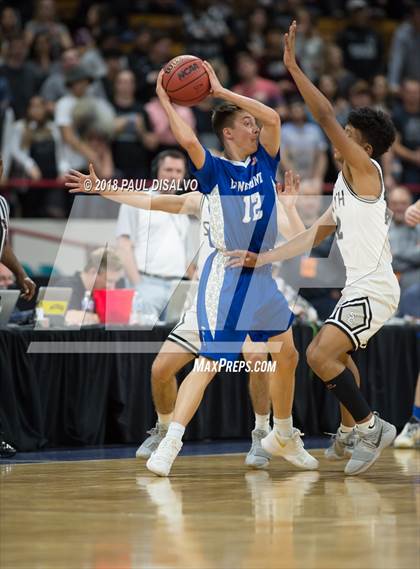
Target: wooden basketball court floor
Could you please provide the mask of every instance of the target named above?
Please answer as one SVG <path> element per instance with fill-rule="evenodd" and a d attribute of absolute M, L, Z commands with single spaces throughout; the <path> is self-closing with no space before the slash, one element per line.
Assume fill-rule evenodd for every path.
<path fill-rule="evenodd" d="M 0 465 L 0 568 L 5 569 L 109 569 L 198 568 L 232 569 L 241 568 L 270 569 L 363 569 L 368 568 L 417 569 L 420 561 L 419 519 L 420 509 L 419 476 L 420 452 L 415 450 L 394 450 L 388 449 L 372 469 L 360 477 L 344 477 L 342 463 L 331 464 L 322 459 L 320 472 L 300 472 L 280 459 L 274 459 L 268 471 L 250 471 L 243 465 L 244 455 L 192 456 L 178 457 L 171 478 L 157 478 L 149 473 L 142 462 L 135 459 Z M 322 451 L 314 451 L 315 456 L 322 456 Z"/>

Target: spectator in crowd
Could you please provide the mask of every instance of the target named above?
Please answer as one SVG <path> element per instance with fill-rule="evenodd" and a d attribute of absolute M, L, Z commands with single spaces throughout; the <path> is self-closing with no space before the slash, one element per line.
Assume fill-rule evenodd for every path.
<path fill-rule="evenodd" d="M 128 64 L 131 69 L 135 69 L 138 63 L 138 61 L 147 57 L 150 51 L 153 42 L 153 38 L 152 31 L 146 26 L 140 26 L 136 31 L 133 43 L 132 49 L 128 57 Z"/>
<path fill-rule="evenodd" d="M 105 64 L 105 75 L 99 79 L 99 84 L 104 96 L 108 101 L 112 101 L 114 93 L 114 83 L 119 72 L 126 68 L 124 58 L 120 49 L 106 49 L 102 53 Z"/>
<path fill-rule="evenodd" d="M 12 287 L 15 283 L 15 279 L 14 275 L 11 270 L 2 263 L 0 263 L 0 290 L 7 290 L 7 289 Z"/>
<path fill-rule="evenodd" d="M 373 106 L 377 109 L 390 114 L 391 105 L 392 105 L 391 95 L 387 79 L 385 75 L 378 74 L 373 77 L 371 89 L 372 101 Z"/>
<path fill-rule="evenodd" d="M 136 288 L 139 298 L 138 307 L 143 314 L 151 315 L 156 318 L 161 316 L 176 286 L 186 273 L 188 265 L 186 242 L 188 235 L 189 221 L 188 216 L 138 209 L 123 204 L 120 209 L 117 227 L 118 248 L 129 283 Z M 156 172 L 152 173 L 153 178 L 175 180 L 183 180 L 186 175 L 186 158 L 179 150 L 171 150 L 159 153 L 155 160 Z"/>
<path fill-rule="evenodd" d="M 80 58 L 77 49 L 72 47 L 64 51 L 61 56 L 60 62 L 55 71 L 51 73 L 41 86 L 40 94 L 48 103 L 49 112 L 54 115 L 55 105 L 59 99 L 69 94 L 67 83 L 66 85 L 67 77 L 73 69 L 80 65 Z M 88 94 L 99 97 L 105 97 L 105 93 L 102 84 L 99 80 L 91 80 L 88 89 Z"/>
<path fill-rule="evenodd" d="M 62 139 L 58 128 L 49 118 L 46 103 L 40 96 L 33 96 L 30 101 L 26 118 L 18 121 L 14 124 L 11 142 L 13 158 L 22 169 L 25 176 L 35 181 L 42 179 L 53 179 L 63 176 L 68 170 L 68 165 L 64 158 Z M 27 217 L 47 217 L 62 218 L 65 214 L 66 195 L 58 188 L 38 188 L 30 189 L 22 198 L 22 216 Z"/>
<path fill-rule="evenodd" d="M 45 32 L 40 32 L 34 37 L 29 54 L 29 61 L 32 65 L 38 77 L 39 84 L 43 83 L 54 70 L 57 66 L 53 57 L 52 45 L 49 34 Z"/>
<path fill-rule="evenodd" d="M 131 59 L 132 69 L 136 77 L 137 87 L 137 98 L 142 102 L 148 101 L 155 93 L 157 76 L 162 66 L 171 59 L 173 43 L 171 37 L 167 35 L 159 33 L 155 33 L 153 37 L 153 42 L 147 55 L 143 58 L 136 60 Z"/>
<path fill-rule="evenodd" d="M 402 168 L 401 175 L 401 183 L 406 184 L 420 184 L 420 81 L 410 80 L 405 80 L 401 88 L 401 103 L 395 108 L 392 116 L 397 132 L 397 137 L 392 149 L 396 157 L 400 160 Z"/>
<path fill-rule="evenodd" d="M 0 44 L 4 46 L 7 42 L 21 33 L 21 21 L 20 16 L 18 11 L 11 6 L 5 6 L 2 8 L 0 18 Z"/>
<path fill-rule="evenodd" d="M 349 91 L 348 101 L 344 101 L 337 111 L 337 119 L 343 127 L 346 125 L 350 111 L 355 108 L 370 106 L 372 105 L 372 94 L 368 83 L 363 80 L 357 80 Z"/>
<path fill-rule="evenodd" d="M 268 18 L 266 9 L 262 6 L 256 6 L 254 7 L 247 20 L 243 35 L 242 42 L 247 51 L 249 51 L 257 60 L 263 56 L 265 47 L 265 32 L 268 26 Z"/>
<path fill-rule="evenodd" d="M 345 282 L 345 271 L 342 259 L 337 246 L 332 235 L 312 250 L 310 255 L 304 255 L 296 257 L 282 263 L 278 274 L 317 310 L 320 320 L 325 320 L 332 312 L 340 296 L 340 291 Z M 300 193 L 297 204 L 298 213 L 306 227 L 310 227 L 328 206 L 318 189 L 310 180 L 301 182 Z"/>
<path fill-rule="evenodd" d="M 412 227 L 408 226 L 405 220 L 405 212 L 412 202 L 411 193 L 406 187 L 397 187 L 389 192 L 388 201 L 389 207 L 393 214 L 389 232 L 389 237 L 392 255 L 393 255 L 393 268 L 398 278 L 402 292 L 412 285 L 420 282 L 420 226 Z"/>
<path fill-rule="evenodd" d="M 311 13 L 307 10 L 302 8 L 297 10 L 297 19 L 299 23 L 299 27 L 296 39 L 296 56 L 300 63 L 305 74 L 314 82 L 317 80 L 322 70 L 322 63 L 324 51 L 324 43 L 322 39 L 316 31 Z"/>
<path fill-rule="evenodd" d="M 112 30 L 116 31 L 118 25 L 116 17 L 113 13 L 113 9 L 109 3 L 99 2 L 89 2 L 89 6 L 87 10 L 83 10 L 83 6 L 80 6 L 80 16 L 79 21 L 87 26 L 93 38 L 98 44 L 102 36 Z"/>
<path fill-rule="evenodd" d="M 99 323 L 99 319 L 96 313 L 86 313 L 82 306 L 85 293 L 101 289 L 115 289 L 118 282 L 123 276 L 123 267 L 120 258 L 116 252 L 110 249 L 100 248 L 90 253 L 88 260 L 83 270 L 67 277 L 59 277 L 52 280 L 53 286 L 71 288 L 72 292 L 66 316 L 66 322 L 68 325 L 95 324 Z"/>
<path fill-rule="evenodd" d="M 283 50 L 283 34 L 278 28 L 268 28 L 265 35 L 265 48 L 264 53 L 260 61 L 260 71 L 262 76 L 278 83 L 283 95 L 296 92 L 295 86 L 291 79 L 291 77 L 284 65 L 282 56 Z"/>
<path fill-rule="evenodd" d="M 17 119 L 21 118 L 25 115 L 28 104 L 31 97 L 36 94 L 39 86 L 38 76 L 32 65 L 26 60 L 27 50 L 23 35 L 18 35 L 9 40 L 6 50 L 4 64 L 0 68 L 0 76 L 5 77 L 8 81 L 12 96 L 11 105 Z"/>
<path fill-rule="evenodd" d="M 399 25 L 394 34 L 392 43 L 389 52 L 388 79 L 392 93 L 398 93 L 400 86 L 405 79 L 411 79 L 420 80 L 420 2 L 415 2 L 412 6 L 410 17 L 407 21 Z"/>
<path fill-rule="evenodd" d="M 105 75 L 107 70 L 105 62 L 100 51 L 97 47 L 93 37 L 87 28 L 80 28 L 76 33 L 74 37 L 76 47 L 79 53 L 80 63 L 91 70 L 93 79 L 99 79 Z"/>
<path fill-rule="evenodd" d="M 158 146 L 157 151 L 159 152 L 166 149 L 179 147 L 172 133 L 167 116 L 158 98 L 155 96 L 144 107 L 147 113 L 153 133 L 157 136 L 158 142 Z M 191 108 L 178 105 L 174 105 L 177 112 L 194 130 L 196 126 L 194 115 Z"/>
<path fill-rule="evenodd" d="M 223 56 L 223 49 L 224 39 L 229 33 L 229 27 L 228 23 L 230 11 L 227 3 L 215 2 L 211 0 L 197 0 L 188 4 L 183 14 L 186 45 L 186 53 L 192 53 L 203 59 L 219 58 Z"/>
<path fill-rule="evenodd" d="M 345 68 L 352 72 L 355 76 L 369 81 L 373 75 L 383 70 L 383 53 L 384 53 L 382 41 L 378 33 L 371 27 L 370 9 L 368 3 L 364 0 L 349 0 L 346 5 L 347 10 L 351 21 L 337 37 L 337 43 L 343 51 L 344 61 Z"/>
<path fill-rule="evenodd" d="M 350 87 L 352 86 L 356 79 L 355 75 L 345 68 L 343 62 L 343 54 L 342 50 L 338 45 L 331 43 L 326 46 L 325 50 L 324 71 L 333 77 L 337 84 L 337 96 L 340 97 L 346 98 L 348 95 Z"/>
<path fill-rule="evenodd" d="M 72 46 L 72 41 L 67 27 L 61 23 L 57 21 L 56 14 L 56 4 L 54 0 L 37 0 L 35 3 L 35 12 L 33 18 L 26 24 L 24 32 L 27 45 L 31 46 L 34 39 L 37 34 L 44 32 L 49 35 L 55 55 L 58 55 L 62 49 L 66 49 Z"/>
<path fill-rule="evenodd" d="M 285 124 L 282 128 L 282 166 L 284 170 L 292 170 L 300 175 L 302 180 L 311 180 L 312 185 L 322 192 L 322 187 L 327 166 L 327 144 L 320 128 L 314 123 L 309 122 L 306 115 L 306 109 L 304 103 L 300 100 L 295 100 L 290 106 L 290 115 L 291 121 Z"/>
<path fill-rule="evenodd" d="M 112 147 L 115 166 L 125 178 L 145 178 L 148 174 L 149 151 L 155 150 L 158 144 L 158 137 L 151 132 L 148 117 L 140 103 L 136 102 L 135 95 L 136 86 L 134 73 L 129 70 L 122 70 L 116 76 L 114 88 L 113 104 L 116 114 L 114 125 L 115 127 Z"/>
<path fill-rule="evenodd" d="M 274 107 L 280 103 L 282 98 L 278 84 L 271 80 L 265 79 L 258 75 L 258 66 L 256 60 L 248 53 L 242 52 L 237 55 L 237 65 L 236 69 L 240 82 L 231 89 L 241 95 L 255 99 L 263 103 Z"/>
<path fill-rule="evenodd" d="M 86 97 L 89 85 L 92 79 L 89 71 L 80 65 L 71 68 L 66 75 L 66 85 L 69 90 L 69 94 L 59 99 L 55 109 L 55 123 L 59 127 L 64 143 L 64 158 L 70 168 L 78 170 L 86 170 L 88 163 L 92 162 L 102 178 L 103 172 L 103 166 L 99 162 L 97 151 L 82 138 L 78 132 L 75 122 L 75 107 Z M 94 126 L 92 125 L 86 125 L 86 119 L 93 119 L 82 112 L 82 117 L 80 122 L 87 126 Z M 94 112 L 95 110 L 91 104 L 88 110 Z M 99 108 L 98 100 L 95 106 Z"/>
<path fill-rule="evenodd" d="M 10 142 L 12 134 L 15 117 L 12 107 L 10 106 L 11 94 L 8 80 L 0 75 L 0 151 L 2 158 L 2 176 L 4 173 L 4 178 L 7 179 L 10 171 L 12 160 L 11 146 Z"/>

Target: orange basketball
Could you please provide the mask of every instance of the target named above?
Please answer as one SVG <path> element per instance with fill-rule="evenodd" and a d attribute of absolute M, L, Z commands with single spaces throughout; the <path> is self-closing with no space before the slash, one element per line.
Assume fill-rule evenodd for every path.
<path fill-rule="evenodd" d="M 198 103 L 207 97 L 210 93 L 210 84 L 208 75 L 201 59 L 191 55 L 184 55 L 173 58 L 164 68 L 164 73 L 162 83 L 165 90 L 173 103 L 185 106 L 192 106 Z"/>

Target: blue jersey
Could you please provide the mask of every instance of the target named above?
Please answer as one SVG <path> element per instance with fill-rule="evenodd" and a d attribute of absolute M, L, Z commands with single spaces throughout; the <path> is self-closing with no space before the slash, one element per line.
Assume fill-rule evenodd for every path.
<path fill-rule="evenodd" d="M 270 156 L 260 143 L 257 151 L 249 156 L 244 162 L 232 161 L 222 157 L 215 157 L 205 148 L 205 164 L 198 171 L 190 161 L 190 170 L 199 182 L 199 191 L 207 195 L 210 213 L 210 237 L 212 246 L 219 250 L 241 249 L 256 252 L 265 251 L 274 247 L 278 231 L 277 226 L 275 176 L 280 157 L 278 152 L 274 158 Z"/>

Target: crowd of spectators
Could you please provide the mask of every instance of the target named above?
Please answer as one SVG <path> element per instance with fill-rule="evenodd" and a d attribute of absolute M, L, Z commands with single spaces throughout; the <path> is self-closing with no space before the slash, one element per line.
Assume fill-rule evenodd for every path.
<path fill-rule="evenodd" d="M 277 109 L 283 120 L 282 168 L 293 168 L 320 189 L 335 179 L 336 169 L 328 143 L 307 112 L 282 61 L 283 33 L 293 17 L 298 19 L 297 56 L 303 69 L 333 103 L 343 125 L 352 106 L 374 105 L 392 114 L 399 138 L 383 163 L 388 189 L 401 184 L 415 187 L 420 184 L 420 3 L 413 0 L 402 1 L 397 11 L 384 1 L 347 0 L 343 2 L 288 0 L 260 0 L 256 2 L 193 0 L 123 1 L 114 6 L 107 2 L 75 1 L 72 18 L 58 0 L 4 3 L 0 13 L 0 94 L 2 149 L 7 179 L 26 178 L 39 188 L 45 180 L 59 180 L 68 168 L 85 169 L 91 161 L 101 177 L 149 177 L 151 160 L 159 151 L 176 146 L 167 122 L 154 92 L 157 73 L 168 60 L 180 53 L 192 53 L 212 61 L 224 83 L 238 92 L 258 99 Z M 65 217 L 69 207 L 69 197 L 50 183 L 36 192 L 23 187 L 12 194 L 12 212 L 25 217 Z M 217 139 L 212 135 L 209 117 L 210 101 L 193 108 L 181 107 L 182 115 L 214 149 L 218 149 Z"/>
<path fill-rule="evenodd" d="M 61 178 L 71 167 L 85 172 L 92 161 L 99 178 L 149 178 L 151 161 L 160 151 L 177 148 L 165 114 L 154 92 L 157 73 L 168 60 L 181 53 L 191 53 L 211 61 L 223 83 L 239 93 L 253 97 L 275 108 L 282 119 L 281 163 L 278 174 L 279 180 L 287 168 L 298 172 L 309 194 L 319 196 L 337 177 L 337 168 L 329 142 L 311 117 L 283 63 L 283 35 L 293 17 L 298 20 L 297 57 L 303 69 L 333 104 L 339 120 L 344 126 L 351 108 L 371 105 L 391 114 L 397 129 L 397 140 L 382 162 L 384 178 L 394 219 L 390 234 L 396 272 L 400 273 L 404 287 L 419 277 L 419 233 L 404 226 L 403 213 L 420 189 L 420 1 L 406 0 L 396 3 L 379 0 L 308 1 L 300 0 L 146 0 L 110 2 L 40 0 L 29 2 L 0 3 L 0 138 L 8 196 L 14 216 L 66 218 L 73 198 L 60 185 Z M 201 141 L 216 152 L 221 149 L 210 125 L 211 100 L 205 100 L 194 108 L 178 107 L 180 114 L 197 131 Z M 316 308 L 326 314 L 335 299 L 333 290 Z M 293 274 L 302 270 L 298 259 L 286 269 Z M 68 4 L 73 4 L 73 15 L 67 14 Z M 316 302 L 317 293 L 307 299 Z"/>

